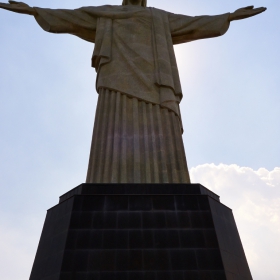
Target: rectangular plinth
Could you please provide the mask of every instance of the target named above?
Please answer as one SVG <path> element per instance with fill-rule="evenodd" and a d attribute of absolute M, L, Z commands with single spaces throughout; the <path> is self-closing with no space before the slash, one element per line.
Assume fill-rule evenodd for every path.
<path fill-rule="evenodd" d="M 206 279 L 221 280 L 230 279 L 247 280 L 252 279 L 231 210 L 219 202 L 219 197 L 200 185 L 129 185 L 83 184 L 60 197 L 60 203 L 48 211 L 32 272 L 30 280 L 112 280 L 116 279 L 125 280 L 151 279 L 156 280 Z"/>

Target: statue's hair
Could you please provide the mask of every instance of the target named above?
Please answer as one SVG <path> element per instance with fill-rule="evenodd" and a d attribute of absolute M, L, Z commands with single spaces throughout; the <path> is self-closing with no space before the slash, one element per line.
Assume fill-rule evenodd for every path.
<path fill-rule="evenodd" d="M 142 5 L 144 7 L 148 6 L 147 5 L 147 0 L 142 0 L 141 6 Z M 128 5 L 128 0 L 123 0 L 122 5 Z"/>

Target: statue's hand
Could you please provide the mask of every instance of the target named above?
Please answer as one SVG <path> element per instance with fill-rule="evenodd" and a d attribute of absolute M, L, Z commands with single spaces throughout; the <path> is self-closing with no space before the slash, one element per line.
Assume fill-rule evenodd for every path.
<path fill-rule="evenodd" d="M 0 3 L 0 8 L 4 9 L 18 13 L 33 15 L 36 15 L 36 13 L 35 9 L 34 9 L 28 5 L 22 2 L 10 1 L 9 0 L 9 4 L 4 3 Z"/>
<path fill-rule="evenodd" d="M 265 7 L 255 8 L 253 7 L 255 6 L 247 6 L 249 7 L 241 8 L 237 10 L 233 13 L 230 14 L 229 21 L 245 19 L 246 18 L 254 16 L 261 13 L 265 11 L 266 9 Z"/>

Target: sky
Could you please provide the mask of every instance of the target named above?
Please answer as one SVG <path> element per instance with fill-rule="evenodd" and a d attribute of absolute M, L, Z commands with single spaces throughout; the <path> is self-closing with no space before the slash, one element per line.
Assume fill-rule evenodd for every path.
<path fill-rule="evenodd" d="M 256 17 L 232 23 L 225 36 L 180 45 L 175 48 L 184 97 L 181 103 L 181 110 L 184 129 L 183 139 L 192 182 L 200 183 L 220 195 L 222 203 L 232 208 L 248 261 L 254 280 L 280 280 L 280 274 L 280 144 L 280 93 L 280 57 L 279 18 L 280 2 L 276 0 L 233 1 L 217 0 L 178 0 L 170 1 L 149 0 L 148 5 L 172 12 L 189 15 L 212 15 L 232 12 L 238 8 L 251 5 L 268 7 L 268 11 Z M 25 280 L 29 277 L 47 210 L 56 204 L 59 196 L 85 181 L 97 96 L 95 89 L 95 70 L 89 66 L 94 45 L 71 35 L 57 35 L 44 32 L 32 17 L 0 10 L 0 202 L 0 280 Z M 118 5 L 121 0 L 94 1 L 86 0 L 80 2 L 72 0 L 42 1 L 29 0 L 28 5 L 55 8 L 77 8 L 83 6 L 111 4 Z"/>

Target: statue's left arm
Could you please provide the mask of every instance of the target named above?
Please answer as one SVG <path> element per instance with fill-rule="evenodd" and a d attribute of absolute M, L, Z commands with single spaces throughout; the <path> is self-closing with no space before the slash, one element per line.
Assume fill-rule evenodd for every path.
<path fill-rule="evenodd" d="M 37 22 L 41 27 L 45 31 L 53 33 L 66 33 L 70 34 L 75 35 L 87 41 L 94 43 L 95 41 L 96 29 L 97 21 L 97 17 L 93 16 L 89 14 L 82 8 L 73 10 L 63 9 L 47 9 L 34 7 L 36 13 L 35 18 Z"/>
<path fill-rule="evenodd" d="M 99 9 L 98 7 L 84 8 L 77 9 L 73 10 L 61 9 L 46 9 L 42 8 L 32 7 L 22 2 L 13 1 L 9 1 L 9 4 L 4 3 L 0 3 L 0 8 L 8 10 L 13 12 L 30 15 L 34 16 L 39 25 L 47 32 L 56 33 L 66 33 L 78 36 L 79 37 L 90 42 L 95 42 L 95 37 L 97 21 L 97 17 Z"/>
<path fill-rule="evenodd" d="M 202 39 L 217 37 L 225 34 L 229 27 L 231 21 L 243 19 L 256 15 L 265 11 L 267 9 L 262 7 L 254 9 L 253 5 L 248 7 L 242 8 L 237 10 L 233 13 L 228 13 L 220 15 L 212 16 L 196 16 L 194 17 L 176 14 L 168 13 L 169 21 L 172 38 L 174 44 L 178 44 L 192 41 Z"/>

